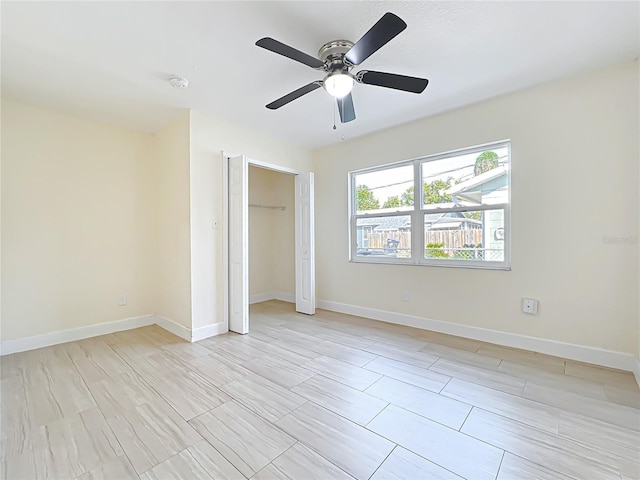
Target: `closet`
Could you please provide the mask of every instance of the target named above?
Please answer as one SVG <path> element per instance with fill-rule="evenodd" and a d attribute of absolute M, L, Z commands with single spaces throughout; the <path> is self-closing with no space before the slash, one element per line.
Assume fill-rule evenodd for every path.
<path fill-rule="evenodd" d="M 295 302 L 295 176 L 255 166 L 249 165 L 248 183 L 249 211 L 249 303 L 256 303 L 273 299 Z"/>

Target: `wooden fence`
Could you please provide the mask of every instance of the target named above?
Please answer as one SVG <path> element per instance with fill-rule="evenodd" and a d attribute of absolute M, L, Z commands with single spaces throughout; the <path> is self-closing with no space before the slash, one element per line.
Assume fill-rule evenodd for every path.
<path fill-rule="evenodd" d="M 482 244 L 482 229 L 472 229 L 468 230 L 451 230 L 425 231 L 425 244 L 444 244 L 445 248 L 462 248 L 465 246 Z M 400 250 L 411 248 L 411 237 L 410 232 L 371 232 L 369 235 L 369 249 L 382 249 L 388 246 L 386 241 L 390 239 L 398 241 L 397 248 Z"/>

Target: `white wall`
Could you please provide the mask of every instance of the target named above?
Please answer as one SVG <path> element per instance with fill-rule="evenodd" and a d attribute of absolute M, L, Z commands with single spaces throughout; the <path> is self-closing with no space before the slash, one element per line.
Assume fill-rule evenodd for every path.
<path fill-rule="evenodd" d="M 2 341 L 9 340 L 153 313 L 155 308 L 156 266 L 155 182 L 153 163 L 153 137 L 147 134 L 100 124 L 79 118 L 2 99 L 2 292 Z M 117 306 L 120 294 L 128 295 L 127 306 Z"/>
<path fill-rule="evenodd" d="M 189 114 L 186 110 L 180 117 L 154 135 L 154 169 L 157 180 L 157 201 L 155 213 L 158 226 L 157 232 L 158 254 L 156 261 L 158 270 L 158 298 L 155 312 L 186 327 L 191 329 L 191 280 L 190 257 L 190 205 L 189 201 L 190 189 L 190 158 L 189 154 L 190 131 Z"/>
<path fill-rule="evenodd" d="M 274 292 L 295 295 L 295 194 L 295 176 L 262 168 L 249 166 L 249 204 L 284 207 L 285 210 L 249 207 L 249 289 L 252 296 Z"/>
<path fill-rule="evenodd" d="M 302 171 L 311 170 L 311 155 L 309 151 L 249 129 L 229 123 L 223 120 L 191 111 L 190 123 L 191 133 L 190 146 L 191 260 L 192 316 L 192 329 L 213 325 L 220 325 L 223 321 L 223 281 L 226 274 L 222 267 L 222 229 L 212 230 L 212 223 L 215 219 L 221 223 L 223 216 L 223 172 L 222 151 L 229 154 L 244 154 L 255 160 Z"/>
<path fill-rule="evenodd" d="M 635 354 L 639 352 L 638 244 L 607 244 L 602 237 L 637 237 L 639 215 L 638 180 L 639 176 L 638 63 L 628 65 L 558 81 L 415 122 L 316 151 L 313 165 L 316 176 L 316 225 L 318 298 L 330 301 L 388 311 Z M 512 142 L 512 272 L 433 267 L 362 264 L 348 263 L 347 171 L 403 160 L 509 138 Z M 539 314 L 534 317 L 520 313 L 521 298 L 530 297 L 540 300 Z M 410 291 L 410 302 L 401 301 L 401 290 Z"/>

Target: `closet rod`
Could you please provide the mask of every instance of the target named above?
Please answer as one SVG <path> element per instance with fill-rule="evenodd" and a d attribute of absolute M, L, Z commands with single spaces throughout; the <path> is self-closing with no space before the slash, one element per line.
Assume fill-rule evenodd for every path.
<path fill-rule="evenodd" d="M 258 204 L 249 204 L 249 207 L 260 208 L 270 209 L 277 210 L 282 210 L 282 211 L 286 210 L 286 207 L 284 206 L 273 206 Z"/>

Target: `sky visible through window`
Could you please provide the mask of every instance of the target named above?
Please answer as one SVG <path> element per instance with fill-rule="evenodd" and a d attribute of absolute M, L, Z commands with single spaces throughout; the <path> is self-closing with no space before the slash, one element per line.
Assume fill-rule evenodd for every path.
<path fill-rule="evenodd" d="M 409 188 L 413 186 L 413 165 L 409 164 L 393 168 L 356 175 L 356 187 L 366 185 L 381 205 L 390 197 L 399 196 Z M 429 183 L 439 179 L 445 181 L 451 176 L 455 181 L 463 181 L 473 177 L 475 161 L 482 152 L 473 153 L 422 163 L 423 182 Z M 489 149 L 499 156 L 501 165 L 507 158 L 507 147 Z"/>

